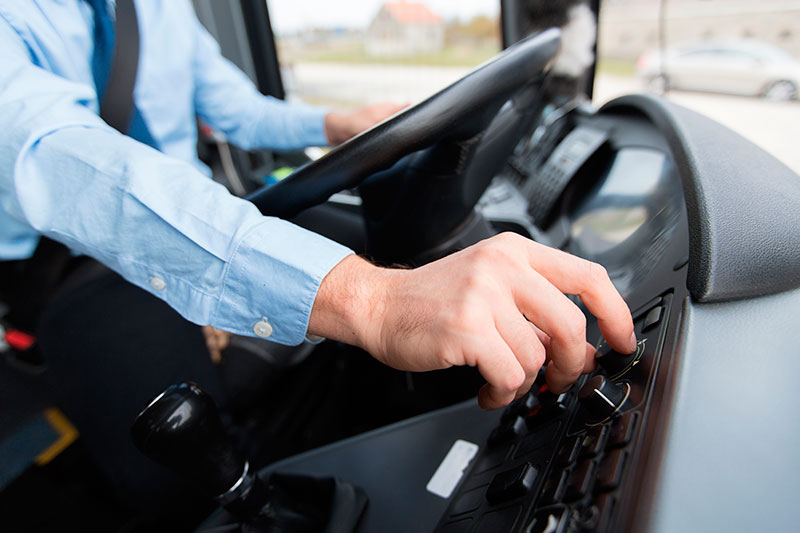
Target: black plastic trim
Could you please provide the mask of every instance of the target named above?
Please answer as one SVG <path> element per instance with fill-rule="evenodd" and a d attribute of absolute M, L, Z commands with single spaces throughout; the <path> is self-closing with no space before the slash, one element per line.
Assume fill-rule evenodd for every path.
<path fill-rule="evenodd" d="M 743 299 L 782 292 L 800 287 L 800 225 L 800 177 L 779 161 L 741 136 L 708 118 L 658 97 L 643 95 L 623 96 L 605 105 L 601 111 L 621 112 L 627 109 L 646 116 L 662 131 L 670 147 L 684 188 L 690 232 L 690 250 L 687 286 L 693 298 L 701 302 L 715 302 Z"/>

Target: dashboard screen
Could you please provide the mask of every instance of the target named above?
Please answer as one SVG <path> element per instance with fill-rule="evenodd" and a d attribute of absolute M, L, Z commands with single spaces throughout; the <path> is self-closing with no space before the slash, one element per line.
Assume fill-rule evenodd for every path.
<path fill-rule="evenodd" d="M 664 153 L 650 148 L 623 148 L 616 153 L 603 176 L 588 190 L 579 195 L 569 210 L 570 235 L 567 251 L 605 265 L 620 292 L 629 292 L 662 258 L 683 212 L 682 190 L 673 163 Z"/>

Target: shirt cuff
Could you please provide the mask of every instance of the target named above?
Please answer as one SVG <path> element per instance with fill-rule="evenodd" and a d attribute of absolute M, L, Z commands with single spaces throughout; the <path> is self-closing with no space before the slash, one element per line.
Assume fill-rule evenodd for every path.
<path fill-rule="evenodd" d="M 305 341 L 310 313 L 321 281 L 334 266 L 353 252 L 348 248 L 314 233 L 277 218 L 266 217 L 264 221 L 245 235 L 236 248 L 229 262 L 225 273 L 222 291 L 212 322 L 216 327 L 236 334 L 262 337 L 283 344 L 297 345 Z"/>
<path fill-rule="evenodd" d="M 329 111 L 327 107 L 304 105 L 297 105 L 297 110 L 296 123 L 299 131 L 303 132 L 302 135 L 306 146 L 328 146 L 329 142 L 326 135 L 325 128 L 325 118 Z"/>

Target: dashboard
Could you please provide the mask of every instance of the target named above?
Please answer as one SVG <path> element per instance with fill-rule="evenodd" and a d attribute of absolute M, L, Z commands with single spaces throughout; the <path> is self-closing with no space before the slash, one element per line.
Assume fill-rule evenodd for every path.
<path fill-rule="evenodd" d="M 800 493 L 800 462 L 794 449 L 800 421 L 794 414 L 800 395 L 790 381 L 800 367 L 791 333 L 800 302 L 800 264 L 796 231 L 786 229 L 786 215 L 800 228 L 800 178 L 750 144 L 703 117 L 652 97 L 633 96 L 614 101 L 598 112 L 578 109 L 521 145 L 484 194 L 476 209 L 496 230 L 510 230 L 603 264 L 633 312 L 638 350 L 629 356 L 611 351 L 590 316 L 586 336 L 597 348 L 598 371 L 582 378 L 566 393 L 555 396 L 540 379 L 528 394 L 500 412 L 483 412 L 471 401 L 405 421 L 275 463 L 263 471 L 337 476 L 361 486 L 371 499 L 359 531 L 493 532 L 791 530 L 795 523 L 791 510 L 793 495 Z M 757 169 L 771 187 L 755 186 L 750 178 Z M 206 525 L 225 523 L 222 510 Z"/>

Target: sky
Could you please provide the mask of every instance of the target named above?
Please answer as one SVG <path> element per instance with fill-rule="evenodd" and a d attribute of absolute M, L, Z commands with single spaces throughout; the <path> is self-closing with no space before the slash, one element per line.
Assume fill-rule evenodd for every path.
<path fill-rule="evenodd" d="M 289 33 L 305 27 L 314 27 L 329 28 L 342 27 L 364 29 L 386 0 L 267 0 L 272 25 L 277 33 Z M 422 0 L 435 13 L 446 19 L 452 18 L 469 19 L 477 15 L 495 16 L 499 14 L 500 0 Z"/>

